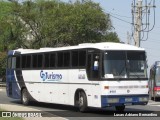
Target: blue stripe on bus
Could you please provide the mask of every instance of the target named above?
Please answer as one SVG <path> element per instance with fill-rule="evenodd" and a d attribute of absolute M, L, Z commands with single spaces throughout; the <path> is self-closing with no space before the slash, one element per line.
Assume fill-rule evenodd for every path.
<path fill-rule="evenodd" d="M 145 105 L 149 102 L 148 101 L 144 102 L 139 101 L 140 96 L 141 97 L 145 97 L 149 98 L 149 95 L 145 94 L 143 95 L 112 95 L 106 96 L 108 95 L 102 95 L 101 98 L 101 107 L 103 108 L 104 107 L 111 106 L 115 106 L 130 105 Z M 108 103 L 108 99 L 110 98 L 119 98 L 119 101 L 116 103 Z M 132 100 L 128 102 L 125 101 L 126 98 L 131 98 Z"/>
<path fill-rule="evenodd" d="M 18 83 L 15 78 L 14 70 L 12 69 L 7 69 L 7 78 L 6 82 L 7 86 L 5 87 L 9 88 L 7 90 L 7 95 L 12 98 L 19 99 L 21 98 L 21 95 L 20 90 L 18 86 Z"/>
<path fill-rule="evenodd" d="M 13 55 L 14 51 L 12 50 L 11 49 L 8 53 L 8 56 Z"/>

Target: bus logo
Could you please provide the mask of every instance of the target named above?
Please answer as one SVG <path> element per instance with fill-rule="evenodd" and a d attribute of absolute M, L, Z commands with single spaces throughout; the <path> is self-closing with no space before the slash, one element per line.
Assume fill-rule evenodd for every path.
<path fill-rule="evenodd" d="M 127 90 L 127 93 L 130 93 L 130 90 Z"/>
<path fill-rule="evenodd" d="M 53 72 L 49 73 L 50 72 L 45 72 L 42 70 L 41 69 L 40 76 L 43 81 L 58 81 L 62 79 L 62 75 L 60 74 L 54 74 Z"/>

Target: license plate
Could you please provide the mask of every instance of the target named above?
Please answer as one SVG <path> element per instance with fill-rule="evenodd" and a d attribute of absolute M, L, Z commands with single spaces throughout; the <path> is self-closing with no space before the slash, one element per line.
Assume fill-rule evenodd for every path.
<path fill-rule="evenodd" d="M 132 102 L 132 98 L 125 98 L 125 102 Z"/>
<path fill-rule="evenodd" d="M 125 103 L 124 105 L 128 106 L 132 105 L 132 103 Z"/>

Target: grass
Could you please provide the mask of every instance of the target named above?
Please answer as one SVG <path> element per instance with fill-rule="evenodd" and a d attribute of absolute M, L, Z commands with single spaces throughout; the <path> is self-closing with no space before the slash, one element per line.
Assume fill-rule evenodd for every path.
<path fill-rule="evenodd" d="M 0 119 L 1 120 L 25 120 L 22 118 L 18 117 L 0 117 Z M 1 116 L 2 112 L 3 111 L 7 111 L 5 110 L 0 108 L 0 116 Z"/>

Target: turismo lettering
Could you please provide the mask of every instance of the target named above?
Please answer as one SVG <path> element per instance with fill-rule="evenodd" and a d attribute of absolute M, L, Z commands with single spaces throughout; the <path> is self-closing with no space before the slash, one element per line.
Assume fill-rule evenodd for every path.
<path fill-rule="evenodd" d="M 45 72 L 42 70 L 41 69 L 40 76 L 43 81 L 47 81 L 45 80 L 50 81 L 58 81 L 62 79 L 62 75 L 60 74 L 54 74 L 53 72 L 49 73 L 50 72 Z"/>

